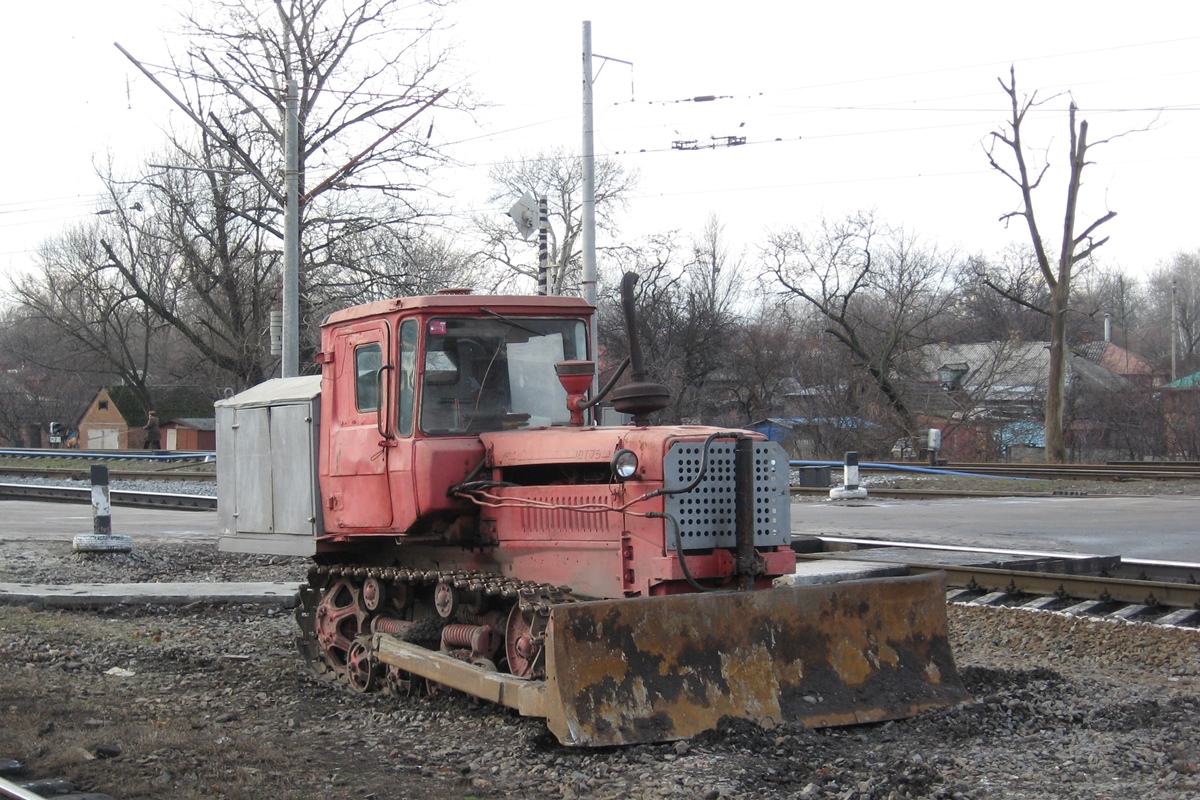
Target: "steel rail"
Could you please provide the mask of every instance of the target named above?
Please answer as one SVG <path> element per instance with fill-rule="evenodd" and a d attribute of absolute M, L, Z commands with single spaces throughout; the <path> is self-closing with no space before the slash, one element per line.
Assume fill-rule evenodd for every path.
<path fill-rule="evenodd" d="M 159 493 L 119 490 L 110 490 L 110 501 L 113 506 L 150 508 L 163 508 L 177 510 L 211 511 L 217 509 L 217 498 L 209 496 Z M 16 499 L 90 504 L 92 500 L 91 487 L 69 487 L 26 484 L 0 484 L 0 499 Z"/>
<path fill-rule="evenodd" d="M 1037 595 L 1159 607 L 1200 609 L 1200 584 L 1179 581 L 1135 579 L 1097 575 L 1085 575 L 940 563 L 932 559 L 925 561 L 898 554 L 896 559 L 886 559 L 891 563 L 900 563 L 919 573 L 939 571 L 946 573 L 947 586 L 983 593 L 1000 592 L 1010 595 Z M 853 558 L 853 551 L 816 554 L 797 553 L 800 560 L 817 560 L 832 558 Z M 921 549 L 920 544 L 904 543 L 905 549 Z M 1071 555 L 1060 553 L 1054 555 L 1061 560 Z M 1147 575 L 1154 571 L 1146 568 Z"/>
<path fill-rule="evenodd" d="M 35 458 L 97 460 L 125 460 L 163 462 L 171 463 L 185 461 L 214 461 L 216 451 L 181 451 L 177 450 L 167 451 L 100 450 L 96 449 L 42 449 L 20 448 L 0 448 L 0 458 L 30 459 Z"/>
<path fill-rule="evenodd" d="M 11 798 L 11 800 L 45 800 L 44 796 L 27 789 L 0 776 L 0 797 L 7 798 Z"/>
<path fill-rule="evenodd" d="M 23 477 L 37 477 L 67 480 L 90 480 L 90 472 L 87 466 L 62 468 L 55 467 L 0 466 L 0 479 L 4 476 Z M 216 479 L 215 473 L 209 472 L 151 471 L 109 470 L 110 480 L 152 480 L 170 482 L 187 481 L 210 482 Z"/>
<path fill-rule="evenodd" d="M 910 564 L 911 568 L 921 572 L 944 570 L 947 574 L 948 585 L 974 591 L 1001 592 L 1011 595 L 1054 595 L 1059 597 L 1160 607 L 1200 609 L 1200 585 L 1193 584 L 1095 576 L 1070 575 L 989 568 Z"/>
<path fill-rule="evenodd" d="M 1129 495 L 1084 492 L 1068 489 L 1056 489 L 1052 491 L 1024 491 L 948 490 L 913 488 L 909 489 L 882 488 L 871 485 L 868 489 L 868 497 L 917 500 L 967 498 L 1003 498 L 1024 497 L 1037 498 L 1060 497 L 1112 497 Z M 794 497 L 813 495 L 829 498 L 829 488 L 803 487 L 792 486 L 789 493 Z"/>
<path fill-rule="evenodd" d="M 982 475 L 1016 477 L 1036 479 L 1093 480 L 1129 480 L 1146 479 L 1161 480 L 1200 479 L 1200 467 L 1189 463 L 1147 462 L 1119 464 L 1007 464 L 981 463 L 959 463 L 951 462 L 936 466 L 938 471 Z M 918 465 L 908 462 L 873 462 L 859 465 L 862 471 L 886 471 L 890 466 L 911 468 Z"/>

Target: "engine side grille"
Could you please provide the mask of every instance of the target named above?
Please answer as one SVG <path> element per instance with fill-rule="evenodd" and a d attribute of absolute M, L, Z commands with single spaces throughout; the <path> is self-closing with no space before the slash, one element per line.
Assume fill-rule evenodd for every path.
<path fill-rule="evenodd" d="M 521 526 L 524 531 L 540 533 L 569 533 L 598 534 L 606 531 L 609 518 L 605 513 L 585 512 L 571 510 L 572 505 L 611 506 L 612 502 L 611 494 L 572 493 L 559 496 L 537 497 L 540 501 L 559 506 L 555 508 L 536 507 L 522 508 L 521 513 Z"/>
<path fill-rule="evenodd" d="M 690 492 L 665 496 L 665 510 L 678 524 L 684 550 L 735 546 L 735 515 L 734 442 L 712 442 L 704 477 Z M 781 446 L 773 442 L 756 442 L 754 453 L 754 513 L 756 546 L 787 545 L 791 536 L 788 456 Z M 702 442 L 677 442 L 670 449 L 664 461 L 664 478 L 667 487 L 682 487 L 693 481 L 701 468 L 704 447 Z M 675 538 L 668 529 L 668 549 L 675 550 Z"/>

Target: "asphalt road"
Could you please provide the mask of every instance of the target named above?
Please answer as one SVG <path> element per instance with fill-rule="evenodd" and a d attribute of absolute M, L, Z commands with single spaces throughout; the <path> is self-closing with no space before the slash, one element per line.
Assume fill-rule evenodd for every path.
<path fill-rule="evenodd" d="M 1078 552 L 1200 564 L 1200 497 L 1191 496 L 1109 497 L 986 498 L 900 501 L 869 498 L 855 501 L 820 500 L 792 503 L 792 529 L 795 534 L 824 535 L 1021 550 Z M 11 500 L 0 502 L 0 541 L 37 538 L 69 540 L 76 535 L 94 531 L 90 505 Z M 111 532 L 145 540 L 217 539 L 217 514 L 210 511 L 182 511 L 114 507 Z"/>
<path fill-rule="evenodd" d="M 0 500 L 0 540 L 59 539 L 71 541 L 75 535 L 94 533 L 94 524 L 91 504 L 61 503 L 19 500 Z M 215 542 L 217 535 L 217 515 L 215 511 L 191 511 L 114 507 L 111 516 L 113 534 L 133 536 L 135 544 L 140 539 L 152 541 L 179 539 L 210 539 Z"/>
<path fill-rule="evenodd" d="M 978 498 L 933 500 L 867 500 L 798 502 L 792 504 L 792 529 L 795 534 L 822 535 L 1037 551 L 1064 551 L 1200 564 L 1200 497 L 1190 496 L 1117 497 Z"/>

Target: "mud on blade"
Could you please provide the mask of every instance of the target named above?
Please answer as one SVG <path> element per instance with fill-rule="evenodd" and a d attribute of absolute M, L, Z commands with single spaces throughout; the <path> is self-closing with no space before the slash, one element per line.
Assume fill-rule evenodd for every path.
<path fill-rule="evenodd" d="M 681 739 L 715 727 L 723 716 L 750 719 L 766 726 L 796 721 L 815 728 L 904 718 L 933 707 L 967 699 L 949 647 L 943 575 L 935 574 L 782 588 L 742 593 L 695 594 L 568 604 L 554 607 L 547 636 L 548 726 L 564 744 L 595 746 Z"/>

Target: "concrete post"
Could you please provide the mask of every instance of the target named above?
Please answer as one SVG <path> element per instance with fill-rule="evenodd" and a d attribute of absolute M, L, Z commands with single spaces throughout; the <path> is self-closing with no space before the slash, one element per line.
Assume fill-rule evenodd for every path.
<path fill-rule="evenodd" d="M 844 477 L 842 486 L 832 487 L 829 492 L 831 499 L 859 499 L 866 498 L 868 494 L 866 488 L 858 485 L 859 477 L 859 460 L 857 451 L 847 451 L 844 458 Z"/>
<path fill-rule="evenodd" d="M 132 549 L 132 537 L 112 534 L 111 508 L 108 469 L 105 465 L 92 465 L 91 470 L 91 494 L 93 513 L 93 533 L 77 535 L 73 540 L 73 551 L 83 553 L 129 553 Z"/>
<path fill-rule="evenodd" d="M 91 465 L 90 472 L 92 495 L 93 521 L 93 533 L 98 536 L 112 536 L 110 495 L 108 469 L 105 465 Z"/>

